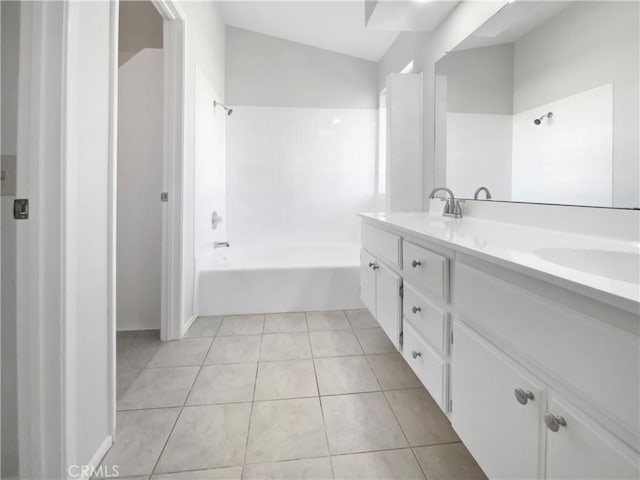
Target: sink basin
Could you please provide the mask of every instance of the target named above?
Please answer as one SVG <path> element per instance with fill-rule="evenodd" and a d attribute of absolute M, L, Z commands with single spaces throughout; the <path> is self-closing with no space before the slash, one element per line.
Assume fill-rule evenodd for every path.
<path fill-rule="evenodd" d="M 586 249 L 560 247 L 556 248 L 545 248 L 539 249 L 534 252 L 539 258 L 573 269 L 587 273 L 594 274 L 617 280 L 633 283 L 640 284 L 640 254 L 631 252 L 625 252 L 596 249 Z"/>

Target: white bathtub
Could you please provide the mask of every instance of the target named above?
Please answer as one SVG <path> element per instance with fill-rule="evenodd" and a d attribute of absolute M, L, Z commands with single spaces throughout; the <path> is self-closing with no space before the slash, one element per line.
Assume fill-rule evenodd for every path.
<path fill-rule="evenodd" d="M 360 298 L 359 263 L 359 250 L 356 245 L 335 243 L 315 244 L 261 245 L 212 249 L 205 259 L 199 261 L 196 294 L 196 304 L 199 315 L 221 315 L 363 308 Z"/>

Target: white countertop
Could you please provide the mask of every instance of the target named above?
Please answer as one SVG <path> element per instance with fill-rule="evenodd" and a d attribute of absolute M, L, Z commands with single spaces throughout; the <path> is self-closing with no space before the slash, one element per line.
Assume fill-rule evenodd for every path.
<path fill-rule="evenodd" d="M 464 253 L 479 257 L 591 297 L 637 314 L 640 307 L 640 281 L 635 273 L 636 265 L 640 271 L 640 242 L 619 241 L 604 237 L 590 236 L 468 217 L 457 219 L 426 212 L 407 213 L 391 212 L 387 213 L 364 213 L 359 215 L 367 222 L 384 224 L 393 229 L 422 237 L 428 240 Z M 585 269 L 571 268 L 543 258 L 542 251 L 565 248 L 581 250 L 577 254 L 586 255 Z M 588 266 L 590 250 L 596 250 L 623 254 L 622 259 L 631 259 L 631 269 L 624 275 L 617 275 L 615 270 L 597 260 Z M 603 266 L 607 271 L 603 274 L 596 274 Z"/>

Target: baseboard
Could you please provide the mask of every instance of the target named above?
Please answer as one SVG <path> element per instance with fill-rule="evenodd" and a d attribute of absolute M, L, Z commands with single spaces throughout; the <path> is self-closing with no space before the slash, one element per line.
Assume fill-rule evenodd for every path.
<path fill-rule="evenodd" d="M 198 317 L 197 315 L 192 315 L 183 326 L 182 331 L 182 337 L 184 337 L 191 326 Z"/>
<path fill-rule="evenodd" d="M 113 439 L 112 435 L 108 435 L 104 440 L 87 464 L 84 469 L 78 469 L 81 474 L 75 477 L 80 480 L 88 480 L 94 476 L 94 473 L 98 472 L 98 468 L 100 465 L 103 459 L 113 444 Z"/>

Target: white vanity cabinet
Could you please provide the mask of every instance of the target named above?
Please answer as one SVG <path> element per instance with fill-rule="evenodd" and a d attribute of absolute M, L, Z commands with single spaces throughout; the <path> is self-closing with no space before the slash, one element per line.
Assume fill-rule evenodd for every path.
<path fill-rule="evenodd" d="M 639 479 L 639 465 L 640 459 L 637 453 L 620 445 L 619 441 L 595 422 L 580 412 L 558 396 L 553 394 L 549 397 L 546 415 L 552 415 L 564 425 L 558 424 L 557 432 L 547 429 L 546 434 L 547 453 L 546 458 L 546 478 L 551 480 L 574 479 Z M 549 422 L 555 419 L 544 419 Z"/>
<path fill-rule="evenodd" d="M 398 350 L 401 346 L 402 278 L 393 268 L 398 268 L 400 260 L 400 237 L 381 230 L 368 226 L 363 229 L 363 248 L 361 252 L 361 298 L 364 304 L 374 316 L 391 341 Z"/>
<path fill-rule="evenodd" d="M 535 271 L 493 259 L 483 251 L 482 241 L 461 246 L 451 241 L 453 228 L 460 228 L 459 242 L 468 242 L 463 223 L 452 223 L 448 234 L 438 234 L 440 228 L 417 222 L 415 214 L 388 214 L 381 221 L 363 215 L 362 298 L 436 402 L 449 417 L 455 430 L 489 478 L 501 479 L 640 479 L 640 317 L 636 311 L 606 302 L 601 294 L 566 289 L 542 278 Z M 399 288 L 404 297 L 395 294 Z"/>
<path fill-rule="evenodd" d="M 490 478 L 511 479 L 529 479 L 540 478 L 539 463 L 542 444 L 541 440 L 542 429 L 539 421 L 545 407 L 545 392 L 539 383 L 524 372 L 512 361 L 462 324 L 455 324 L 455 347 L 452 365 L 452 396 L 453 400 L 452 425 L 460 437 Z"/>

